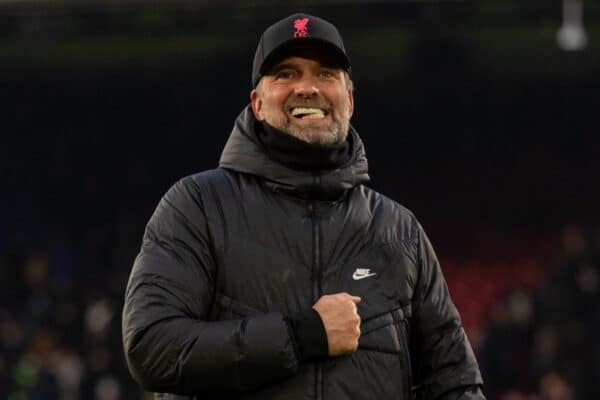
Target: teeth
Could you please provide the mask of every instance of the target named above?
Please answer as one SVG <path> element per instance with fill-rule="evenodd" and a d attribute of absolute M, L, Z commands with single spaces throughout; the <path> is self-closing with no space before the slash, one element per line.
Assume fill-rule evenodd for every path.
<path fill-rule="evenodd" d="M 307 118 L 311 119 L 324 118 L 324 114 L 323 110 L 316 108 L 310 108 L 296 107 L 291 110 L 291 114 L 296 117 Z"/>

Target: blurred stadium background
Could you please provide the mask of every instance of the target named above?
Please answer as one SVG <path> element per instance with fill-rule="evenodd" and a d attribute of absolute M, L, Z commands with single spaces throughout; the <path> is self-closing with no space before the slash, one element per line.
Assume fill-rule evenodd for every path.
<path fill-rule="evenodd" d="M 600 278 L 600 166 L 598 129 L 600 82 L 600 2 L 585 0 L 369 1 L 289 1 L 286 6 L 274 1 L 0 1 L 0 150 L 2 190 L 0 200 L 0 399 L 141 399 L 145 396 L 126 372 L 120 341 L 120 315 L 125 284 L 147 220 L 164 191 L 180 177 L 215 166 L 235 117 L 248 101 L 252 57 L 262 29 L 283 16 L 300 10 L 328 18 L 340 28 L 354 66 L 356 111 L 353 123 L 365 141 L 373 186 L 416 212 L 437 249 L 452 293 L 477 354 L 486 383 L 485 392 L 490 400 L 567 400 L 600 398 Z"/>

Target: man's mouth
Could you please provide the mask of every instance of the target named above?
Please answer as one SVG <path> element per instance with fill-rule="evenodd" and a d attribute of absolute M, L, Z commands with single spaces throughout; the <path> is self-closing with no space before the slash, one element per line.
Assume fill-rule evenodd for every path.
<path fill-rule="evenodd" d="M 321 119 L 328 115 L 327 111 L 319 108 L 305 107 L 293 107 L 290 111 L 291 115 L 296 118 L 303 119 Z"/>

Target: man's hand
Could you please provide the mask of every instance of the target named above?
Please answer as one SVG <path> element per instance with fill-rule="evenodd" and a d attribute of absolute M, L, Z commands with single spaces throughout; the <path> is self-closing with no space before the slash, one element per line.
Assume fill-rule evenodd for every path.
<path fill-rule="evenodd" d="M 358 347 L 358 340 L 360 336 L 360 316 L 358 315 L 356 305 L 361 301 L 361 297 L 353 296 L 347 293 L 338 293 L 336 294 L 322 296 L 313 307 L 319 314 L 322 320 L 326 331 L 330 356 L 338 356 L 356 351 Z"/>

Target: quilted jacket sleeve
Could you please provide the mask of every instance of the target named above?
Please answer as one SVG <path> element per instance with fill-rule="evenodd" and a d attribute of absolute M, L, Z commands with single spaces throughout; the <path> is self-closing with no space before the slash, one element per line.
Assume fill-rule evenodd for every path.
<path fill-rule="evenodd" d="M 178 182 L 164 196 L 147 225 L 141 250 L 135 261 L 126 290 L 122 324 L 125 355 L 131 374 L 146 390 L 179 394 L 193 394 L 241 392 L 265 385 L 292 375 L 297 371 L 297 361 L 286 321 L 281 314 L 271 313 L 237 320 L 207 321 L 213 297 L 213 283 L 215 279 L 215 262 L 210 243 L 210 236 L 198 190 L 190 179 Z"/>
<path fill-rule="evenodd" d="M 469 399 L 485 400 L 480 388 L 482 380 L 475 356 L 461 324 L 459 315 L 452 301 L 438 261 L 432 246 L 424 231 L 419 225 L 418 258 L 420 265 L 420 273 L 413 301 L 414 316 L 412 330 L 412 343 L 413 347 L 412 360 L 415 371 L 415 381 L 418 399 L 442 399 L 446 400 L 461 399 Z"/>

